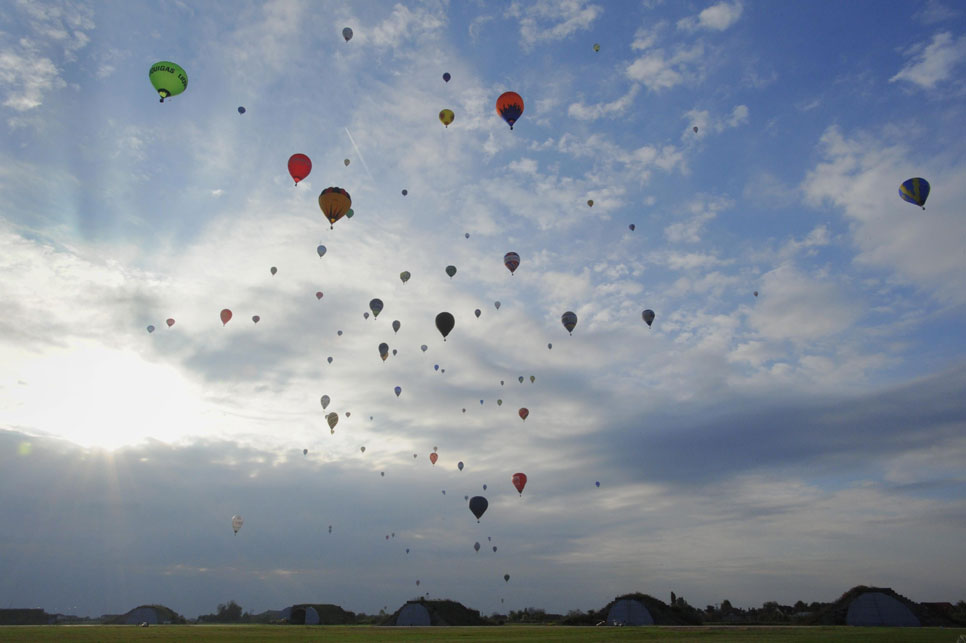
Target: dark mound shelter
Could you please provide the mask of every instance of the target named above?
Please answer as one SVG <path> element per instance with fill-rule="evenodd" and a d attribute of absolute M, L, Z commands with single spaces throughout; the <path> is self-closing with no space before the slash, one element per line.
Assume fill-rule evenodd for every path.
<path fill-rule="evenodd" d="M 640 593 L 633 593 L 619 596 L 599 610 L 568 617 L 562 620 L 563 625 L 595 625 L 601 622 L 611 625 L 616 621 L 625 625 L 701 625 L 700 619 L 691 611 L 672 607 L 652 596 Z"/>
<path fill-rule="evenodd" d="M 302 625 L 340 625 L 351 624 L 355 622 L 355 614 L 344 610 L 339 606 L 331 604 L 297 604 L 282 610 L 281 616 L 291 624 Z"/>
<path fill-rule="evenodd" d="M 135 608 L 124 614 L 111 619 L 107 624 L 119 624 L 138 625 L 142 623 L 154 624 L 185 623 L 185 619 L 169 608 L 162 605 L 143 605 Z"/>
<path fill-rule="evenodd" d="M 447 600 L 427 600 L 421 599 L 409 601 L 382 622 L 383 625 L 436 626 L 475 626 L 487 624 L 480 615 L 479 611 L 470 609 L 455 601 Z"/>
<path fill-rule="evenodd" d="M 425 606 L 419 603 L 410 602 L 402 607 L 396 617 L 395 621 L 395 625 L 400 626 L 431 626 L 431 618 L 429 612 Z"/>
<path fill-rule="evenodd" d="M 905 604 L 883 592 L 865 592 L 853 599 L 849 604 L 846 616 L 846 624 L 852 626 L 881 626 L 920 627 L 920 621 Z"/>
<path fill-rule="evenodd" d="M 626 625 L 633 626 L 654 625 L 654 620 L 647 608 L 638 600 L 632 599 L 622 599 L 613 603 L 607 615 L 607 622 L 612 625 Z"/>

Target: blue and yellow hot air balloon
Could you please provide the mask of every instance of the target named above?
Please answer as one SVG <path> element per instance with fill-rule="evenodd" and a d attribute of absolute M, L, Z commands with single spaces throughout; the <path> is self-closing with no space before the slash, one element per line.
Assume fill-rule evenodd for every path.
<path fill-rule="evenodd" d="M 898 191 L 900 197 L 905 201 L 918 205 L 924 210 L 924 205 L 928 197 L 930 190 L 930 184 L 923 178 L 916 177 L 908 179 L 901 184 Z"/>

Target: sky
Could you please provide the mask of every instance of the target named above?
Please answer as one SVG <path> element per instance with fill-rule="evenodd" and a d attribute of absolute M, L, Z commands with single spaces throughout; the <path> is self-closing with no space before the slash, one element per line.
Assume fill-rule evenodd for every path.
<path fill-rule="evenodd" d="M 252 613 L 310 601 L 373 614 L 420 595 L 457 600 L 484 613 L 536 606 L 553 612 L 598 609 L 620 594 L 639 590 L 667 601 L 672 590 L 692 604 L 832 601 L 855 584 L 888 586 L 918 602 L 965 600 L 966 525 L 966 9 L 954 2 L 551 1 L 519 2 L 103 2 L 19 0 L 0 4 L 0 604 L 93 616 L 159 602 L 192 619 L 232 599 Z M 156 61 L 176 61 L 189 75 L 187 90 L 161 103 L 147 76 Z M 316 199 L 330 185 L 349 191 L 355 216 L 327 225 Z M 924 210 L 898 198 L 898 185 L 921 176 L 933 186 Z M 512 131 L 494 109 L 504 91 L 519 92 L 526 107 Z M 312 173 L 295 187 L 286 166 L 295 152 L 311 157 Z M 456 325 L 444 342 L 433 321 L 446 310 Z M 490 502 L 478 523 L 466 505 L 477 494 Z M 566 310 L 579 316 L 571 336 L 560 323 Z M 502 263 L 510 250 L 522 258 L 514 275 Z M 374 297 L 386 304 L 379 317 L 364 318 Z M 510 483 L 516 471 L 529 476 L 522 495 Z M 444 107 L 456 114 L 446 129 L 437 118 Z"/>

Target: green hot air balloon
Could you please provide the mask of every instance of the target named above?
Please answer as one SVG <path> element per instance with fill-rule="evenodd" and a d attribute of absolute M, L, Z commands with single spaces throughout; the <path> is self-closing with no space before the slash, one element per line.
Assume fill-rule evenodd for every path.
<path fill-rule="evenodd" d="M 403 284 L 405 284 L 411 277 L 411 273 L 408 271 L 402 271 L 399 276 Z"/>
<path fill-rule="evenodd" d="M 451 278 L 455 275 L 457 271 L 456 267 L 452 265 L 448 265 L 445 269 L 446 274 Z"/>
<path fill-rule="evenodd" d="M 188 84 L 188 78 L 186 73 L 183 68 L 173 62 L 165 61 L 161 61 L 151 65 L 149 73 L 149 78 L 152 84 L 160 96 L 160 102 L 164 102 L 165 98 L 177 95 L 183 92 L 186 88 Z"/>

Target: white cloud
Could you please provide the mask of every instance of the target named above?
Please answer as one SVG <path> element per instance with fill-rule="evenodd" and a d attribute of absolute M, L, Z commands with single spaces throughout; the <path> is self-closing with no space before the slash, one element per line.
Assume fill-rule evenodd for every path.
<path fill-rule="evenodd" d="M 940 22 L 949 21 L 959 16 L 960 12 L 948 7 L 937 0 L 928 0 L 925 5 L 915 16 L 924 24 L 934 24 Z"/>
<path fill-rule="evenodd" d="M 691 216 L 686 221 L 673 223 L 665 227 L 664 232 L 667 239 L 673 243 L 698 243 L 701 239 L 700 234 L 705 224 L 715 218 L 719 212 L 733 206 L 733 200 L 723 197 L 715 198 L 702 198 L 692 201 L 688 206 L 688 210 Z"/>
<path fill-rule="evenodd" d="M 412 42 L 442 28 L 446 24 L 444 12 L 420 9 L 412 10 L 402 4 L 396 4 L 390 17 L 373 27 L 370 33 L 361 34 L 370 40 L 375 45 L 381 47 L 390 47 L 394 48 L 406 43 Z"/>
<path fill-rule="evenodd" d="M 902 80 L 912 83 L 924 89 L 932 89 L 940 82 L 949 79 L 952 75 L 953 69 L 960 65 L 966 58 L 966 35 L 955 39 L 950 32 L 943 32 L 935 35 L 928 45 L 918 45 L 912 49 L 913 58 L 896 74 L 890 79 L 890 83 Z"/>
<path fill-rule="evenodd" d="M 678 29 L 688 31 L 702 30 L 722 31 L 728 28 L 736 22 L 742 14 L 743 6 L 739 0 L 733 3 L 720 2 L 705 9 L 696 16 L 687 17 L 678 21 L 677 25 Z"/>
<path fill-rule="evenodd" d="M 834 282 L 815 274 L 804 274 L 790 264 L 785 264 L 765 274 L 761 279 L 760 294 L 749 321 L 762 337 L 772 340 L 789 340 L 800 342 L 817 339 L 840 333 L 850 328 L 860 316 L 860 303 L 851 298 Z"/>
<path fill-rule="evenodd" d="M 529 50 L 539 43 L 563 39 L 579 31 L 588 29 L 604 9 L 600 5 L 590 4 L 584 0 L 539 0 L 525 3 L 514 2 L 507 11 L 507 15 L 519 19 L 523 48 Z"/>
<path fill-rule="evenodd" d="M 600 103 L 592 105 L 585 105 L 581 102 L 571 104 L 568 109 L 568 114 L 572 117 L 581 120 L 594 120 L 606 116 L 619 115 L 625 112 L 632 104 L 640 86 L 635 84 L 629 90 L 625 95 L 609 103 Z"/>
<path fill-rule="evenodd" d="M 712 117 L 709 111 L 693 109 L 685 113 L 683 117 L 687 124 L 687 128 L 682 134 L 681 139 L 687 141 L 692 140 L 696 137 L 703 138 L 710 131 L 719 133 L 731 128 L 735 128 L 748 123 L 749 119 L 749 110 L 747 106 L 742 104 L 734 107 L 730 115 L 725 117 Z M 694 132 L 693 127 L 698 127 L 698 131 Z"/>
<path fill-rule="evenodd" d="M 685 82 L 691 82 L 703 76 L 703 71 L 700 61 L 704 53 L 704 47 L 700 42 L 689 48 L 680 47 L 670 57 L 660 48 L 649 51 L 631 63 L 625 70 L 626 75 L 631 79 L 642 83 L 652 90 L 657 91 L 670 88 Z"/>

